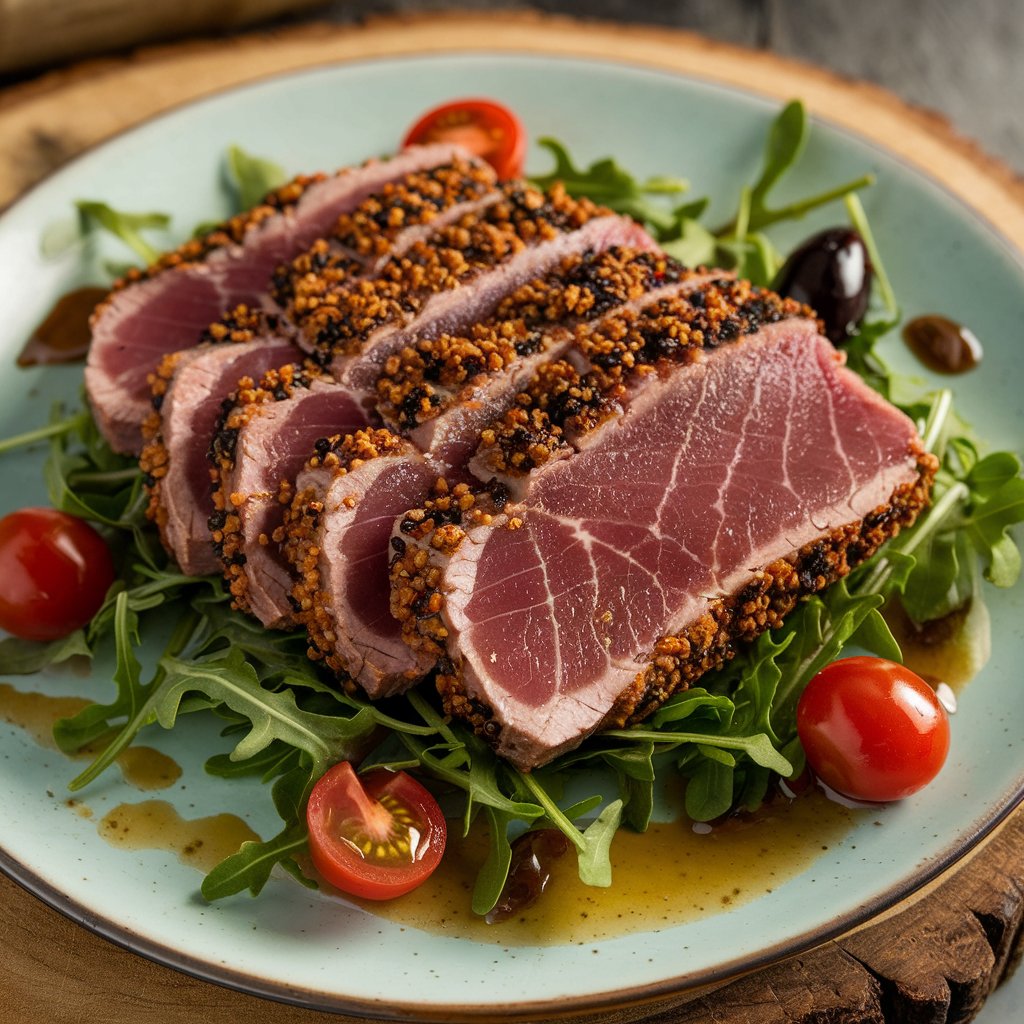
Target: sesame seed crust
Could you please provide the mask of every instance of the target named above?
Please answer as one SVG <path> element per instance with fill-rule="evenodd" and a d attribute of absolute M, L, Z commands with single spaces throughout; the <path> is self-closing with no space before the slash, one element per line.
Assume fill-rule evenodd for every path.
<path fill-rule="evenodd" d="M 318 241 L 307 251 L 277 269 L 272 282 L 272 295 L 280 306 L 296 316 L 311 308 L 329 292 L 343 286 L 365 271 L 369 262 L 387 255 L 400 233 L 412 227 L 428 225 L 442 212 L 454 206 L 480 198 L 493 189 L 495 176 L 489 165 L 471 163 L 457 158 L 450 164 L 410 174 L 400 181 L 389 183 L 350 212 L 340 215 L 329 235 Z"/>
<path fill-rule="evenodd" d="M 478 460 L 488 473 L 512 476 L 522 475 L 572 450 L 572 440 L 594 430 L 619 412 L 631 386 L 643 376 L 697 360 L 701 349 L 713 349 L 757 332 L 761 327 L 787 318 L 813 315 L 807 307 L 738 279 L 720 278 L 703 283 L 691 292 L 676 294 L 640 309 L 626 308 L 596 323 L 576 326 L 572 347 L 588 361 L 591 369 L 581 372 L 575 360 L 560 359 L 541 366 L 510 409 L 482 432 Z"/>
<path fill-rule="evenodd" d="M 779 559 L 754 574 L 750 582 L 731 595 L 711 602 L 704 614 L 680 634 L 660 638 L 650 655 L 647 666 L 622 693 L 599 728 L 619 727 L 645 719 L 675 693 L 688 688 L 709 671 L 719 668 L 764 632 L 780 625 L 803 598 L 822 592 L 872 556 L 882 544 L 913 524 L 928 503 L 937 465 L 935 457 L 917 447 L 912 452 L 917 462 L 918 476 L 895 489 L 889 501 L 860 520 L 838 528 L 786 558 Z M 477 734 L 494 744 L 500 739 L 501 727 L 488 706 L 466 693 L 458 667 L 442 649 L 447 632 L 428 621 L 423 640 L 441 653 L 436 681 L 445 712 L 465 720 Z M 435 566 L 437 578 L 428 598 L 438 608 L 432 617 L 439 622 L 445 596 L 440 586 L 440 569 Z M 429 584 L 431 574 L 422 570 L 418 578 Z"/>
<path fill-rule="evenodd" d="M 197 349 L 190 349 L 166 354 L 148 378 L 153 409 L 142 422 L 143 449 L 140 455 L 139 462 L 148 496 L 146 517 L 156 524 L 166 545 L 165 531 L 168 517 L 161 495 L 161 482 L 168 472 L 170 456 L 163 439 L 161 408 L 182 360 Z M 241 344 L 255 340 L 261 331 L 276 324 L 274 319 L 240 304 L 209 326 L 199 338 L 197 345 L 224 344 Z"/>
<path fill-rule="evenodd" d="M 507 496 L 502 485 L 495 483 L 489 488 L 473 489 L 463 481 L 452 487 L 441 477 L 421 506 L 409 511 L 399 521 L 391 542 L 392 556 L 389 564 L 392 587 L 391 611 L 401 625 L 403 639 L 416 650 L 436 659 L 448 658 L 445 644 L 448 634 L 440 615 L 444 605 L 443 574 L 446 563 L 461 545 L 468 531 L 477 526 L 499 527 L 509 522 L 503 513 Z"/>
<path fill-rule="evenodd" d="M 385 429 L 366 429 L 347 435 L 336 435 L 318 440 L 315 445 L 315 453 L 305 466 L 305 480 L 315 473 L 316 484 L 308 486 L 295 495 L 286 513 L 281 533 L 284 554 L 294 569 L 296 581 L 291 596 L 297 622 L 306 628 L 309 640 L 308 656 L 315 661 L 321 661 L 333 671 L 349 690 L 357 688 L 349 673 L 349 667 L 336 650 L 335 615 L 329 595 L 322 585 L 319 562 L 322 518 L 325 508 L 325 497 L 332 483 L 373 459 L 403 455 L 413 450 L 406 441 Z"/>
<path fill-rule="evenodd" d="M 359 352 L 368 333 L 384 325 L 401 323 L 417 313 L 432 295 L 458 287 L 461 283 L 535 243 L 578 228 L 597 215 L 610 213 L 587 200 L 571 198 L 559 185 L 545 193 L 518 182 L 504 186 L 501 200 L 444 226 L 386 261 L 373 279 L 364 279 L 341 291 L 323 285 L 308 273 L 296 287 L 296 297 L 288 311 L 321 362 Z"/>
<path fill-rule="evenodd" d="M 242 547 L 241 521 L 237 509 L 246 501 L 247 495 L 230 493 L 228 489 L 235 462 L 235 451 L 240 431 L 269 404 L 289 399 L 297 389 L 307 389 L 322 375 L 317 366 L 290 364 L 265 373 L 258 382 L 249 377 L 240 379 L 238 389 L 224 400 L 209 452 L 214 511 L 208 521 L 214 548 L 222 563 L 225 580 L 232 599 L 232 607 L 245 611 L 250 611 L 247 594 L 248 583 L 244 570 L 246 557 Z M 276 499 L 283 504 L 291 504 L 291 482 L 283 481 Z"/>
<path fill-rule="evenodd" d="M 161 499 L 161 482 L 168 472 L 169 454 L 162 437 L 162 419 L 160 410 L 177 368 L 186 352 L 174 352 L 164 356 L 154 372 L 149 375 L 153 408 L 142 423 L 143 448 L 138 459 L 148 497 L 145 513 L 147 518 L 156 524 L 163 539 L 167 521 L 167 512 Z"/>
<path fill-rule="evenodd" d="M 550 347 L 554 339 L 570 336 L 565 321 L 592 320 L 664 284 L 677 282 L 692 273 L 667 256 L 617 246 L 599 254 L 585 253 L 566 257 L 552 274 L 526 283 L 501 302 L 493 317 L 458 337 L 447 334 L 407 346 L 387 359 L 376 387 L 381 415 L 404 431 L 411 430 L 457 404 L 469 389 L 526 357 Z"/>

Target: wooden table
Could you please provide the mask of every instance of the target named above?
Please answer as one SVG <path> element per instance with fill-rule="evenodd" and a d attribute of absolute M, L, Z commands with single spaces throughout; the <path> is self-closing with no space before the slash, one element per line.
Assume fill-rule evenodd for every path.
<path fill-rule="evenodd" d="M 763 53 L 748 51 L 684 33 L 625 26 L 584 25 L 564 19 L 505 14 L 494 16 L 439 16 L 374 22 L 361 29 L 315 24 L 276 33 L 144 49 L 124 59 L 97 61 L 49 74 L 0 94 L 0 207 L 44 175 L 83 150 L 156 113 L 214 91 L 277 72 L 359 58 L 482 48 L 595 57 L 693 74 L 783 99 L 801 95 L 811 111 L 872 138 L 930 173 L 1024 248 L 1024 186 L 1011 172 L 950 131 L 939 118 L 909 107 L 885 91 Z M 706 993 L 652 1006 L 625 1009 L 600 1018 L 605 1021 L 740 1024 L 904 1021 L 970 1021 L 995 986 L 1012 972 L 1021 955 L 1024 912 L 1024 809 L 1018 809 L 972 854 L 912 898 L 863 927 L 811 951 Z M 176 1024 L 187 1021 L 323 1022 L 355 1020 L 271 1003 L 196 980 L 140 958 L 89 933 L 0 876 L 0 1022 L 44 1021 Z"/>

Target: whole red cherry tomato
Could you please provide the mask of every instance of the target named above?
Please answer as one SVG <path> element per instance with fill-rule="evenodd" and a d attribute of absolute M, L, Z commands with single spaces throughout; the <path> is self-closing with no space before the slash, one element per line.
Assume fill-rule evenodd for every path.
<path fill-rule="evenodd" d="M 446 843 L 446 821 L 434 797 L 407 773 L 375 770 L 359 778 L 349 762 L 342 762 L 329 769 L 313 788 L 307 807 L 310 852 L 314 865 L 326 881 L 344 892 L 367 899 L 386 900 L 405 894 L 425 881 L 439 865 Z"/>
<path fill-rule="evenodd" d="M 458 144 L 491 164 L 501 180 L 522 177 L 526 145 L 526 135 L 520 120 L 510 109 L 492 100 L 474 98 L 452 101 L 428 111 L 410 128 L 403 141 L 403 146 L 441 142 L 448 142 Z"/>
<path fill-rule="evenodd" d="M 815 676 L 804 691 L 797 708 L 797 731 L 811 768 L 826 785 L 851 798 L 873 802 L 898 800 L 919 790 L 937 775 L 947 756 L 950 739 L 948 717 L 930 685 L 898 663 L 874 657 L 852 657 L 833 662 Z"/>
<path fill-rule="evenodd" d="M 22 638 L 40 641 L 55 640 L 86 624 L 100 608 L 115 575 L 110 552 L 102 537 L 84 520 L 50 508 L 26 508 L 0 518 L 0 628 Z"/>

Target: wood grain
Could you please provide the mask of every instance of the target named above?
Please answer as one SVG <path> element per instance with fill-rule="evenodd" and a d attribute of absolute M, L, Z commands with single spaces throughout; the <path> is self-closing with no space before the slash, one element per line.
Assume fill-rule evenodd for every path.
<path fill-rule="evenodd" d="M 362 28 L 318 25 L 216 41 L 144 49 L 125 59 L 94 62 L 48 75 L 0 94 L 0 203 L 4 203 L 79 152 L 148 117 L 202 95 L 269 74 L 336 61 L 377 56 L 487 48 L 597 57 L 688 73 L 784 99 L 799 94 L 814 112 L 879 142 L 930 173 L 1013 240 L 1024 246 L 1024 186 L 1007 169 L 952 133 L 940 118 L 909 107 L 882 90 L 772 56 L 661 29 L 584 24 L 560 18 L 505 14 L 383 20 Z M 1021 957 L 1024 910 L 1024 810 L 1019 810 L 973 854 L 912 899 L 849 935 L 711 992 L 685 994 L 670 1003 L 624 1008 L 599 1018 L 606 1022 L 646 1021 L 650 1024 L 809 1024 L 899 1021 L 959 1024 L 972 1018 L 994 986 L 1014 969 Z M 0 1022 L 132 1022 L 136 1024 L 249 1021 L 283 1024 L 355 1020 L 273 1003 L 205 983 L 139 958 L 82 929 L 0 876 Z"/>

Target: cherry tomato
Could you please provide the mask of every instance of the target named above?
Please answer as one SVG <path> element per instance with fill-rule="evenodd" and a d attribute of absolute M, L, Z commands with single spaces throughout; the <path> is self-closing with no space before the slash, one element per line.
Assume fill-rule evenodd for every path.
<path fill-rule="evenodd" d="M 438 866 L 445 848 L 447 823 L 436 801 L 426 789 L 406 773 L 377 770 L 358 778 L 350 763 L 342 762 L 329 769 L 313 788 L 307 807 L 310 851 L 314 865 L 327 882 L 348 894 L 381 901 L 405 894 L 426 880 Z"/>
<path fill-rule="evenodd" d="M 16 511 L 0 519 L 0 628 L 26 640 L 49 641 L 62 637 L 88 622 L 99 609 L 115 576 L 111 555 L 102 537 L 85 521 L 54 509 L 29 508 Z"/>
<path fill-rule="evenodd" d="M 797 707 L 797 730 L 811 768 L 826 785 L 851 798 L 874 802 L 898 800 L 919 790 L 937 775 L 948 753 L 950 735 L 947 715 L 931 687 L 903 665 L 875 657 L 853 657 L 830 663 L 810 681 Z"/>
<path fill-rule="evenodd" d="M 490 100 L 473 98 L 456 100 L 437 107 L 424 114 L 410 129 L 403 140 L 403 146 L 441 142 L 448 142 L 458 144 L 490 163 L 495 169 L 500 180 L 522 177 L 526 145 L 525 131 L 517 116 L 505 106 Z"/>

